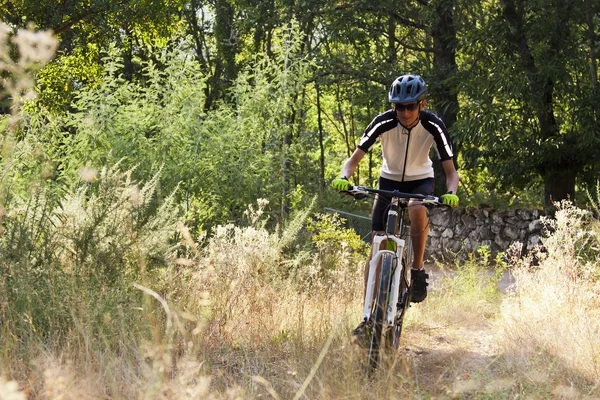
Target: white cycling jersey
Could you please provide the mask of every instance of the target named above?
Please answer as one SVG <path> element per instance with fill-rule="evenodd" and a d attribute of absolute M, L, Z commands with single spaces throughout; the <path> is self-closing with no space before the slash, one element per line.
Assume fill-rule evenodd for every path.
<path fill-rule="evenodd" d="M 429 155 L 430 149 L 434 145 L 440 160 L 444 161 L 452 159 L 453 155 L 451 143 L 447 129 L 442 120 L 433 112 L 426 110 L 420 112 L 419 121 L 415 126 L 409 129 L 402 126 L 398 120 L 395 109 L 391 109 L 375 117 L 365 130 L 357 147 L 367 153 L 379 138 L 381 141 L 383 161 L 380 173 L 382 177 L 400 182 L 417 180 L 434 177 L 433 165 Z"/>

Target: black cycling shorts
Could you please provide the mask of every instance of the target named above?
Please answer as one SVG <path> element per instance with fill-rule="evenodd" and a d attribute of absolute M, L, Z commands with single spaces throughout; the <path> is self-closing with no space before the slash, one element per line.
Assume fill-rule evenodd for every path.
<path fill-rule="evenodd" d="M 434 195 L 435 178 L 428 178 L 412 181 L 400 182 L 381 177 L 379 179 L 379 189 L 384 190 L 397 190 L 401 192 L 428 195 Z M 377 194 L 374 202 L 372 212 L 372 231 L 385 231 L 385 228 L 387 220 L 387 208 L 389 205 L 391 198 Z"/>

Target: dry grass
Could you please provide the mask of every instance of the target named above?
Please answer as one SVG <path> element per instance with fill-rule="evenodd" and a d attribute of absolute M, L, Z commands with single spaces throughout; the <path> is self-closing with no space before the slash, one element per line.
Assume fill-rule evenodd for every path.
<path fill-rule="evenodd" d="M 112 337 L 112 351 L 95 352 L 84 344 L 64 346 L 41 339 L 29 342 L 27 364 L 22 367 L 18 391 L 12 383 L 3 382 L 0 391 L 29 394 L 29 398 L 56 399 L 116 398 L 121 399 L 245 399 L 264 398 L 287 399 L 358 399 L 415 398 L 503 399 L 598 398 L 599 364 L 600 354 L 598 284 L 593 278 L 597 267 L 581 258 L 594 237 L 576 233 L 586 231 L 571 210 L 559 215 L 554 234 L 544 242 L 548 249 L 536 268 L 523 259 L 514 270 L 517 286 L 503 296 L 497 290 L 497 277 L 481 267 L 486 262 L 478 256 L 433 278 L 431 292 L 426 302 L 413 306 L 409 312 L 401 352 L 386 355 L 383 367 L 369 380 L 364 372 L 364 351 L 351 343 L 349 332 L 360 317 L 362 285 L 361 263 L 349 262 L 350 252 L 340 253 L 340 268 L 321 264 L 318 254 L 299 251 L 286 239 L 286 249 L 280 245 L 285 233 L 271 233 L 260 227 L 222 227 L 203 249 L 195 247 L 195 255 L 164 272 L 160 295 L 148 287 L 139 287 L 147 293 L 147 303 L 140 306 L 152 329 L 138 332 L 133 340 Z M 92 343 L 99 338 L 87 337 L 87 342 Z M 580 241 L 568 244 L 569 237 Z M 110 323 L 119 323 L 117 316 Z"/>
<path fill-rule="evenodd" d="M 532 375 L 531 384 L 548 390 L 549 385 L 571 389 L 558 391 L 574 394 L 570 398 L 587 395 L 599 396 L 600 370 L 600 285 L 597 247 L 599 243 L 593 223 L 582 211 L 564 203 L 557 213 L 555 221 L 547 221 L 554 233 L 543 241 L 545 251 L 538 254 L 539 262 L 537 266 L 532 266 L 530 260 L 522 260 L 515 269 L 517 284 L 513 291 L 505 300 L 502 307 L 502 317 L 498 324 L 499 336 L 508 369 L 515 374 Z"/>

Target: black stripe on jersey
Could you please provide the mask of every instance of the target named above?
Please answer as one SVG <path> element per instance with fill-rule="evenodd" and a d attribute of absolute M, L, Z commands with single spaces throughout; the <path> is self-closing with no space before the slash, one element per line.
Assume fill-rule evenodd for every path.
<path fill-rule="evenodd" d="M 394 109 L 391 109 L 375 117 L 371 123 L 366 128 L 360 141 L 357 147 L 366 152 L 368 152 L 374 144 L 380 135 L 396 127 L 399 123 L 396 117 L 396 113 Z"/>
<path fill-rule="evenodd" d="M 427 110 L 423 110 L 420 115 L 421 123 L 426 130 L 433 135 L 436 145 L 436 150 L 441 161 L 451 160 L 453 156 L 452 146 L 448 131 L 443 121 L 435 114 Z"/>

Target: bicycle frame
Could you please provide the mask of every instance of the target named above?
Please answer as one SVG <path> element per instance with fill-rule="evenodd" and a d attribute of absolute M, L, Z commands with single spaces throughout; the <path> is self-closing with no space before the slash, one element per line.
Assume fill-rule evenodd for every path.
<path fill-rule="evenodd" d="M 363 318 L 365 322 L 370 320 L 375 288 L 377 268 L 384 254 L 391 254 L 394 258 L 395 262 L 393 275 L 390 290 L 390 300 L 386 312 L 386 322 L 388 326 L 392 326 L 398 310 L 398 305 L 400 281 L 403 273 L 403 268 L 398 268 L 398 263 L 402 258 L 406 242 L 402 237 L 402 231 L 404 228 L 404 212 L 409 203 L 396 197 L 393 197 L 388 215 L 386 234 L 377 234 L 373 239 L 373 250 L 377 249 L 370 262 L 363 312 Z M 391 250 L 380 250 L 381 243 L 390 240 L 395 243 L 395 246 L 388 246 L 396 249 L 395 251 Z M 397 234 L 400 228 L 400 235 Z"/>
<path fill-rule="evenodd" d="M 360 186 L 351 186 L 342 192 L 352 195 L 357 199 L 365 198 L 370 194 L 387 195 L 391 200 L 387 217 L 386 234 L 377 234 L 373 239 L 372 258 L 369 264 L 363 311 L 363 321 L 372 327 L 369 337 L 370 343 L 368 357 L 368 371 L 372 373 L 377 367 L 382 341 L 391 340 L 391 346 L 398 348 L 404 313 L 410 305 L 410 283 L 407 279 L 408 259 L 403 255 L 407 244 L 404 222 L 406 211 L 413 201 L 417 201 L 423 205 L 443 205 L 437 197 L 419 194 L 415 194 L 367 188 Z M 380 248 L 385 240 L 387 244 L 385 251 Z M 381 268 L 378 279 L 376 271 Z M 399 288 L 404 288 L 401 294 Z"/>

